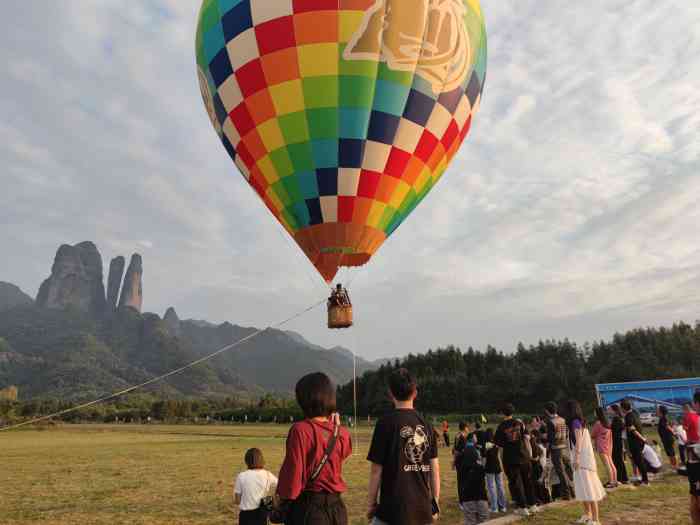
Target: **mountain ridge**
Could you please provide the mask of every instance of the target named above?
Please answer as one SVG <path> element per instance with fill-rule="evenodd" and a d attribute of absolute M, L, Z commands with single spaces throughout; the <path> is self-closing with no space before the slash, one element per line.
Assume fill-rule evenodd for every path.
<path fill-rule="evenodd" d="M 60 397 L 64 399 L 82 399 L 99 396 L 145 381 L 186 365 L 258 331 L 256 327 L 243 327 L 230 322 L 215 324 L 201 320 L 181 320 L 174 307 L 169 307 L 162 317 L 154 313 L 142 312 L 141 257 L 136 260 L 131 298 L 120 305 L 113 304 L 121 264 L 110 264 L 112 287 L 102 284 L 102 258 L 94 243 L 84 242 L 72 247 L 63 244 L 57 253 L 51 275 L 46 281 L 40 294 L 42 301 L 34 301 L 11 283 L 0 283 L 0 386 L 18 385 L 21 398 L 44 397 Z M 353 371 L 353 353 L 342 347 L 325 348 L 310 342 L 297 332 L 268 329 L 216 357 L 149 387 L 163 395 L 187 397 L 198 396 L 232 396 L 253 397 L 265 392 L 290 395 L 298 378 L 312 371 L 324 371 L 339 385 L 351 380 Z M 357 357 L 358 375 L 376 367 L 373 363 Z"/>

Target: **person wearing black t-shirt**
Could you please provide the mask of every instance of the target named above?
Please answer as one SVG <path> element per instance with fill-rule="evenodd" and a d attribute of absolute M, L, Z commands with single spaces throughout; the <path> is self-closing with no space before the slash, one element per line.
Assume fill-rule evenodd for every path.
<path fill-rule="evenodd" d="M 467 441 L 460 463 L 460 476 L 462 480 L 459 491 L 459 500 L 464 516 L 464 525 L 474 525 L 486 522 L 489 516 L 488 498 L 486 490 L 485 474 L 485 470 L 482 464 L 482 459 L 474 441 Z"/>
<path fill-rule="evenodd" d="M 389 376 L 389 390 L 395 409 L 377 422 L 367 458 L 371 465 L 368 493 L 368 503 L 367 518 L 373 520 L 373 525 L 429 525 L 439 516 L 440 476 L 437 445 L 432 426 L 414 410 L 414 404 L 417 394 L 416 381 L 406 369 L 397 369 Z"/>
<path fill-rule="evenodd" d="M 486 442 L 484 446 L 486 480 L 491 508 L 492 513 L 500 512 L 505 513 L 507 510 L 507 504 L 503 480 L 503 476 L 499 454 L 499 449 L 493 442 L 494 437 L 492 429 L 488 429 L 485 433 L 485 438 Z"/>
<path fill-rule="evenodd" d="M 624 485 L 629 483 L 625 461 L 625 450 L 623 436 L 625 429 L 625 425 L 623 415 L 618 404 L 612 404 L 608 409 L 611 416 L 612 444 L 612 457 L 617 473 L 617 478 L 618 482 Z"/>
<path fill-rule="evenodd" d="M 460 492 L 462 479 L 460 466 L 463 455 L 467 446 L 467 442 L 471 438 L 471 434 L 469 434 L 469 428 L 465 422 L 459 422 L 459 432 L 455 438 L 453 450 L 453 466 L 457 474 L 457 483 L 458 495 Z"/>
<path fill-rule="evenodd" d="M 519 513 L 526 516 L 538 511 L 532 475 L 531 455 L 527 447 L 525 426 L 522 421 L 512 418 L 515 410 L 511 403 L 505 405 L 502 411 L 504 419 L 497 429 L 494 438 L 494 443 L 502 449 L 503 466 L 509 483 L 510 492 L 519 508 Z"/>
<path fill-rule="evenodd" d="M 663 405 L 657 406 L 657 415 L 659 416 L 658 431 L 660 437 L 666 454 L 673 468 L 676 469 L 678 465 L 675 453 L 675 438 L 672 427 L 668 419 L 668 408 Z"/>
<path fill-rule="evenodd" d="M 641 421 L 638 413 L 633 409 L 629 400 L 625 399 L 620 404 L 621 408 L 624 413 L 624 420 L 626 429 L 628 445 L 633 464 L 639 470 L 641 477 L 640 485 L 649 486 L 647 469 L 642 454 L 646 440 L 643 435 Z"/>

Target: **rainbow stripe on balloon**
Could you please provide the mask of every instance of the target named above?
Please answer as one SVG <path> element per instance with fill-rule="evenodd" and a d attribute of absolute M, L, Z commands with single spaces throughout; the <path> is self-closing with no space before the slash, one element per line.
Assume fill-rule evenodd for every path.
<path fill-rule="evenodd" d="M 225 148 L 246 179 L 328 282 L 340 267 L 365 264 L 384 241 L 398 227 L 438 181 L 470 129 L 473 114 L 478 110 L 485 79 L 487 50 L 485 25 L 478 0 L 204 0 L 200 10 L 196 41 L 196 54 L 202 95 L 210 118 Z"/>

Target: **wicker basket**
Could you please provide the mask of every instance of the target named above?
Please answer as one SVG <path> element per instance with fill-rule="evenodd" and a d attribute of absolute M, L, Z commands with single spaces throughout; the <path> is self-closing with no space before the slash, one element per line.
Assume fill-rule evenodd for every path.
<path fill-rule="evenodd" d="M 334 305 L 328 307 L 328 328 L 333 329 L 338 329 L 353 327 L 353 311 L 352 306 L 346 305 Z"/>

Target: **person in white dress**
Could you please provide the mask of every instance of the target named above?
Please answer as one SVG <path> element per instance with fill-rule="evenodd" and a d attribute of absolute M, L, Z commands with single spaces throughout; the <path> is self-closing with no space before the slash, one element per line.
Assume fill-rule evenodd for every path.
<path fill-rule="evenodd" d="M 584 513 L 577 523 L 583 523 L 589 525 L 600 525 L 598 503 L 606 496 L 606 492 L 598 476 L 596 459 L 589 431 L 579 403 L 573 399 L 567 402 L 566 418 L 570 432 L 571 457 L 574 469 L 574 483 L 576 500 L 581 501 L 584 507 Z"/>

